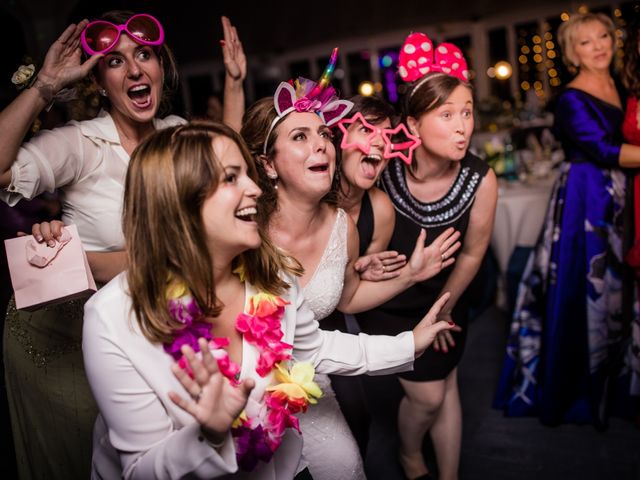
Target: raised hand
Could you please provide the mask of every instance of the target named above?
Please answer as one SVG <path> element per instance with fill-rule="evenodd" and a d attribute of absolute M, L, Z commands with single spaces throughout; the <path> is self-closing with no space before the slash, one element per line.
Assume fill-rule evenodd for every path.
<path fill-rule="evenodd" d="M 233 80 L 239 82 L 243 82 L 246 77 L 247 69 L 247 64 L 241 41 L 239 39 L 236 28 L 232 25 L 228 17 L 222 16 L 222 21 L 224 40 L 220 41 L 226 73 Z"/>
<path fill-rule="evenodd" d="M 382 281 L 394 278 L 400 275 L 400 270 L 406 263 L 406 256 L 395 251 L 387 251 L 366 255 L 361 257 L 355 262 L 354 267 L 359 274 L 361 279 L 371 281 Z"/>
<path fill-rule="evenodd" d="M 215 443 L 223 440 L 232 423 L 245 407 L 251 391 L 255 385 L 254 379 L 247 379 L 235 388 L 220 372 L 216 361 L 212 355 L 205 339 L 199 338 L 199 344 L 202 355 L 201 359 L 197 358 L 192 348 L 186 345 L 182 347 L 182 352 L 189 364 L 193 373 L 192 379 L 185 370 L 174 364 L 172 368 L 173 373 L 190 395 L 192 399 L 185 399 L 174 392 L 169 392 L 170 399 L 178 406 L 193 416 L 207 435 L 208 439 Z"/>
<path fill-rule="evenodd" d="M 422 229 L 416 243 L 416 245 L 408 263 L 413 282 L 417 282 L 432 278 L 445 268 L 453 264 L 455 260 L 451 255 L 460 248 L 461 244 L 458 240 L 461 234 L 453 228 L 449 228 L 441 234 L 428 246 L 424 248 L 424 244 L 426 237 L 426 231 Z"/>
<path fill-rule="evenodd" d="M 434 341 L 437 335 L 444 331 L 452 329 L 456 326 L 452 321 L 438 320 L 438 315 L 450 297 L 450 292 L 445 292 L 433 305 L 420 322 L 413 330 L 415 347 L 415 353 L 416 357 L 420 356 Z"/>
<path fill-rule="evenodd" d="M 53 94 L 85 77 L 95 66 L 103 55 L 95 55 L 82 64 L 81 59 L 80 34 L 89 22 L 85 19 L 77 24 L 71 24 L 53 44 L 49 49 L 44 60 L 42 67 L 38 75 L 38 79 L 46 84 L 50 85 Z"/>

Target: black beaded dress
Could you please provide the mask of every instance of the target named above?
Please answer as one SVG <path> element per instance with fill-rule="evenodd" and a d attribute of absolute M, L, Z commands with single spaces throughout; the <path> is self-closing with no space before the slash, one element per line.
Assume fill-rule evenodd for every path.
<path fill-rule="evenodd" d="M 481 181 L 489 169 L 486 163 L 468 152 L 461 162 L 460 171 L 446 194 L 436 201 L 424 203 L 411 196 L 407 185 L 405 164 L 396 159 L 390 163 L 381 178 L 382 187 L 390 197 L 396 212 L 396 221 L 393 235 L 388 249 L 397 251 L 410 257 L 421 228 L 426 228 L 428 244 L 450 226 L 460 231 L 463 241 L 468 227 L 471 208 Z M 413 329 L 435 302 L 454 267 L 451 266 L 432 278 L 411 287 L 379 307 L 356 316 L 362 331 L 371 334 L 395 335 L 403 331 Z M 468 301 L 464 293 L 453 309 L 452 316 L 457 325 L 462 326 L 462 332 L 452 332 L 456 345 L 446 353 L 436 351 L 431 347 L 415 362 L 413 371 L 397 374 L 402 378 L 414 381 L 427 381 L 444 379 L 458 363 L 464 349 L 468 319 Z"/>

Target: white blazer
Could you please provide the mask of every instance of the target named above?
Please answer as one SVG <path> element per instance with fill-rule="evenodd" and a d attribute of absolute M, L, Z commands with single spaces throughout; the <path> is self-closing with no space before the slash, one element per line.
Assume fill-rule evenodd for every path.
<path fill-rule="evenodd" d="M 160 344 L 149 342 L 141 333 L 131 308 L 131 300 L 127 292 L 126 275 L 122 272 L 86 302 L 83 335 L 83 350 L 86 372 L 100 411 L 95 427 L 92 478 L 119 479 L 143 479 L 212 478 L 237 473 L 234 478 L 248 477 L 269 480 L 291 479 L 307 465 L 301 461 L 302 437 L 295 431 L 289 428 L 280 447 L 268 464 L 261 463 L 251 474 L 238 472 L 233 441 L 229 434 L 223 447 L 217 451 L 202 439 L 198 424 L 192 416 L 175 405 L 168 397 L 168 391 L 174 391 L 188 398 L 187 393 L 170 370 L 173 359 Z M 293 354 L 295 361 L 310 361 L 319 373 L 354 375 L 366 373 L 387 374 L 412 369 L 415 349 L 412 332 L 404 332 L 394 337 L 345 334 L 320 330 L 305 302 L 297 279 L 288 278 L 292 286 L 283 298 L 291 303 L 286 307 L 282 321 L 283 341 L 294 345 Z M 255 371 L 259 351 L 253 346 L 244 342 L 240 379 L 253 378 L 256 384 L 246 408 L 249 417 L 259 407 L 265 388 L 273 382 L 271 374 L 262 379 Z M 258 292 L 248 282 L 245 286 L 245 301 Z"/>

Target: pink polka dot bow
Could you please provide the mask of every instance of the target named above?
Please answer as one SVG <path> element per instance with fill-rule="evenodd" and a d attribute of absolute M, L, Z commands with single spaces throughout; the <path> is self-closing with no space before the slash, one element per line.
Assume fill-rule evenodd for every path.
<path fill-rule="evenodd" d="M 412 33 L 407 38 L 401 49 L 399 57 L 399 74 L 404 81 L 409 82 L 416 80 L 431 72 L 441 72 L 458 78 L 464 82 L 468 82 L 469 76 L 467 64 L 461 51 L 458 47 L 450 43 L 442 43 L 436 49 L 428 36 L 422 33 Z"/>

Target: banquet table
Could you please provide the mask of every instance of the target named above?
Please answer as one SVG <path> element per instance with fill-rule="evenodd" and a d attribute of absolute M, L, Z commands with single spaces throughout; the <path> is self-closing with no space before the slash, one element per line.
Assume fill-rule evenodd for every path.
<path fill-rule="evenodd" d="M 510 257 L 516 246 L 531 247 L 535 245 L 543 224 L 553 185 L 559 173 L 556 169 L 543 178 L 531 178 L 525 181 L 508 181 L 502 178 L 498 179 L 499 187 L 495 221 L 491 241 L 491 245 L 496 258 L 501 275 L 505 275 Z"/>

